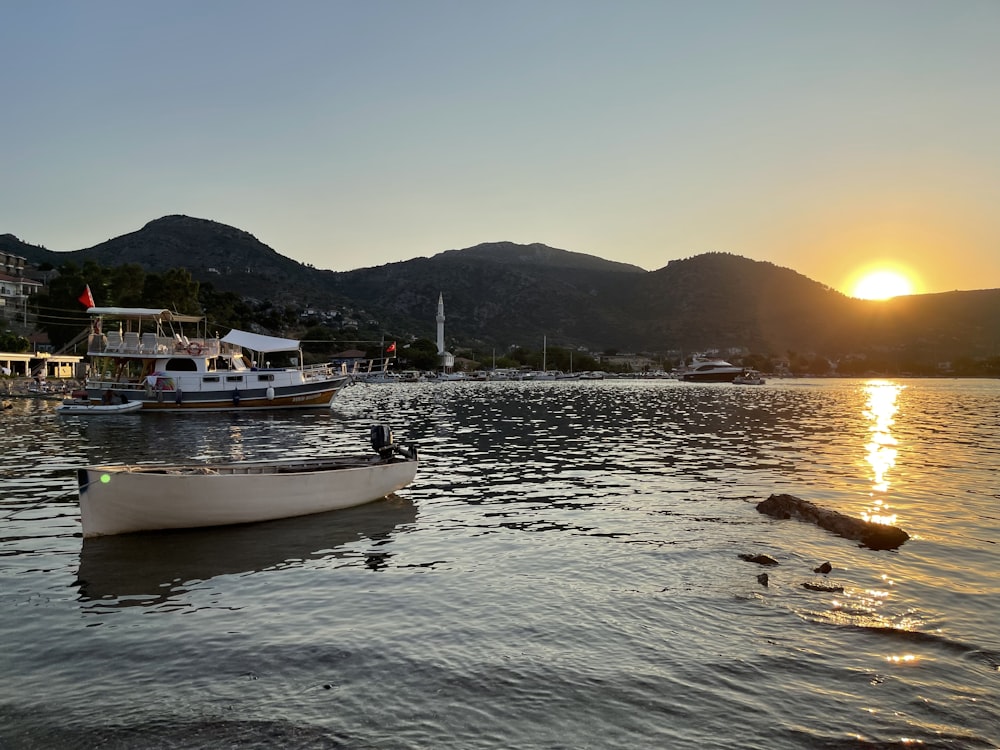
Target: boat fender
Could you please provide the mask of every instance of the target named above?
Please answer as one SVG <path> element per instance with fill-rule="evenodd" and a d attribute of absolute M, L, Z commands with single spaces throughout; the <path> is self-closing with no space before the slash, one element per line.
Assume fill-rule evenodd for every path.
<path fill-rule="evenodd" d="M 266 397 L 268 401 L 273 401 L 275 396 L 275 392 L 273 387 L 269 386 L 266 390 Z"/>
<path fill-rule="evenodd" d="M 383 458 L 387 458 L 392 455 L 394 448 L 392 431 L 386 424 L 375 425 L 371 429 L 371 443 L 374 450 Z"/>
<path fill-rule="evenodd" d="M 175 392 L 175 403 L 179 405 L 182 403 L 183 398 L 183 394 L 182 390 L 178 387 Z"/>
<path fill-rule="evenodd" d="M 238 389 L 234 389 L 232 393 L 232 401 L 234 406 L 239 406 L 240 400 L 240 394 Z"/>

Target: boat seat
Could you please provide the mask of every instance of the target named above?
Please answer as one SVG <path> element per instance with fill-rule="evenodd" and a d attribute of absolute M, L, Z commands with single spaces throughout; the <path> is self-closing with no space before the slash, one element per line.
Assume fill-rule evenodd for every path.
<path fill-rule="evenodd" d="M 116 331 L 111 331 L 106 334 L 107 345 L 106 346 L 106 350 L 116 352 L 120 350 L 123 342 L 122 342 L 122 334 Z"/>
<path fill-rule="evenodd" d="M 125 352 L 138 353 L 140 349 L 140 338 L 138 332 L 130 331 L 124 332 L 123 343 L 123 349 Z"/>
<path fill-rule="evenodd" d="M 157 353 L 157 338 L 155 333 L 143 333 L 141 337 L 140 350 L 143 353 Z"/>

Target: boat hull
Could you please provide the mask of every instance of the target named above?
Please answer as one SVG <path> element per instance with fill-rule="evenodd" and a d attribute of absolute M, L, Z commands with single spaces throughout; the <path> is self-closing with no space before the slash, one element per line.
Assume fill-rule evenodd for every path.
<path fill-rule="evenodd" d="M 176 467 L 94 466 L 78 469 L 79 498 L 84 538 L 141 531 L 231 525 L 295 517 L 356 506 L 382 498 L 410 484 L 416 475 L 417 459 L 395 457 L 388 459 L 364 456 L 321 460 L 293 460 Z"/>
<path fill-rule="evenodd" d="M 197 378 L 189 378 L 190 384 L 187 389 L 167 390 L 146 389 L 105 383 L 86 388 L 92 404 L 101 404 L 110 390 L 113 398 L 123 396 L 127 400 L 140 402 L 144 411 L 171 412 L 205 411 L 242 411 L 253 410 L 329 408 L 338 392 L 349 382 L 349 378 L 345 376 L 316 383 L 275 387 L 222 390 L 215 388 L 203 387 Z"/>
<path fill-rule="evenodd" d="M 690 373 L 685 373 L 682 377 L 683 382 L 723 382 L 732 383 L 741 371 L 727 372 L 721 370 L 716 372 Z"/>
<path fill-rule="evenodd" d="M 129 402 L 117 404 L 104 404 L 88 402 L 65 402 L 56 407 L 56 413 L 67 415 L 85 415 L 92 416 L 134 413 L 142 409 L 142 404 L 138 402 Z"/>

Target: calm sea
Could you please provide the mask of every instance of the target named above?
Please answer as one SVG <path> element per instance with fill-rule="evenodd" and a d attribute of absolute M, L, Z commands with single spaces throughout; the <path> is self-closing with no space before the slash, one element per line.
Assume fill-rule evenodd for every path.
<path fill-rule="evenodd" d="M 339 395 L 333 412 L 235 415 L 56 417 L 53 402 L 19 401 L 0 415 L 0 748 L 36 748 L 996 748 L 1000 742 L 1000 380 L 788 380 L 755 387 L 634 381 L 353 386 Z M 417 482 L 390 499 L 353 510 L 237 528 L 81 540 L 72 469 L 90 462 L 242 459 L 366 451 L 370 425 L 383 422 L 422 450 Z M 757 512 L 755 504 L 775 492 L 790 493 L 831 509 L 892 519 L 913 537 L 896 551 L 872 551 L 802 521 L 776 521 Z M 740 558 L 760 552 L 781 563 L 766 569 Z M 817 592 L 803 583 L 843 589 Z"/>

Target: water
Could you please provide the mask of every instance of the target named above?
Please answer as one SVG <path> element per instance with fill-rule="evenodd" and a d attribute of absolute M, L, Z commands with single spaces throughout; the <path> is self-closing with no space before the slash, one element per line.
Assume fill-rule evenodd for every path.
<path fill-rule="evenodd" d="M 1000 381 L 790 381 L 754 387 L 630 381 L 356 386 L 342 392 L 332 413 L 55 417 L 52 402 L 19 401 L 3 415 L 0 518 L 0 748 L 683 748 L 1000 747 L 1000 552 Z M 385 421 L 422 449 L 417 481 L 394 498 L 348 511 L 245 527 L 80 540 L 72 468 L 97 461 L 252 458 L 365 450 L 369 426 Z M 913 537 L 896 551 L 872 551 L 806 523 L 763 517 L 753 506 L 773 492 L 788 492 L 831 509 L 892 519 Z M 740 556 L 767 553 L 781 563 L 765 570 Z M 810 591 L 803 582 L 844 587 L 842 592 Z M 825 560 L 834 566 L 829 576 L 813 572 Z"/>

